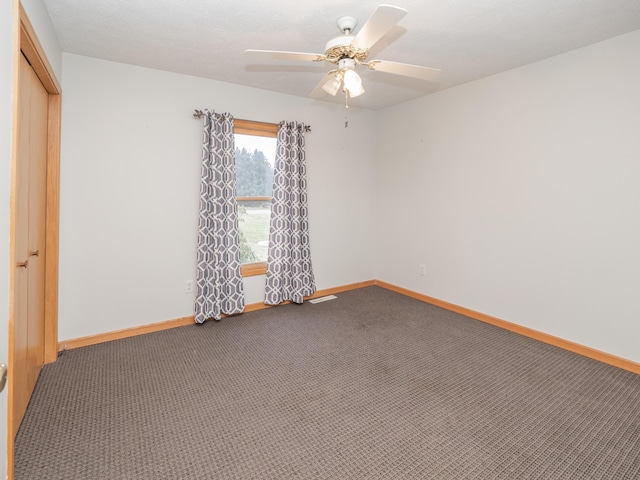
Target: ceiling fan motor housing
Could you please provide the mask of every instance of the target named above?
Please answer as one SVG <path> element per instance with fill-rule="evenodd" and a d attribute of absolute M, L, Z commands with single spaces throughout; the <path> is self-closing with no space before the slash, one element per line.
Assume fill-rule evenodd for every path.
<path fill-rule="evenodd" d="M 361 49 L 353 47 L 351 44 L 354 38 L 352 35 L 343 35 L 330 40 L 325 47 L 325 52 L 326 60 L 336 64 L 341 58 L 351 58 L 356 60 L 359 62 L 363 62 L 367 57 L 369 52 L 368 49 Z"/>
<path fill-rule="evenodd" d="M 355 38 L 352 33 L 357 24 L 357 18 L 350 16 L 345 16 L 338 19 L 336 23 L 343 35 L 334 38 L 327 43 L 325 47 L 325 56 L 328 61 L 335 63 L 344 58 L 351 58 L 361 62 L 365 60 L 368 55 L 368 49 L 360 49 L 350 46 Z"/>

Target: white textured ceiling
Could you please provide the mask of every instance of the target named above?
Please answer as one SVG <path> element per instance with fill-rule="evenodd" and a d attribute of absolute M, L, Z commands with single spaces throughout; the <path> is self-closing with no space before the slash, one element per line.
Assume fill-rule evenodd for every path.
<path fill-rule="evenodd" d="M 359 19 L 358 30 L 381 1 L 374 0 L 45 0 L 62 48 L 67 52 L 202 77 L 306 97 L 332 66 L 328 64 L 249 64 L 242 53 L 247 49 L 260 49 L 324 53 L 324 45 L 329 39 L 339 35 L 335 22 L 341 16 L 350 15 Z M 562 53 L 635 30 L 640 29 L 640 0 L 388 0 L 391 4 L 407 9 L 409 14 L 372 48 L 368 59 L 380 59 L 439 68 L 444 71 L 435 82 L 429 83 L 379 72 L 360 70 L 367 93 L 352 100 L 351 104 L 373 109 L 378 109 Z M 327 101 L 344 101 L 327 95 Z"/>

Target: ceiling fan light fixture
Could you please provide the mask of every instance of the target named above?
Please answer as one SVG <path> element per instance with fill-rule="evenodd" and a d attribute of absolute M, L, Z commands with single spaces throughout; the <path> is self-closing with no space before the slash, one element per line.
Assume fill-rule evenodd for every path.
<path fill-rule="evenodd" d="M 355 70 L 351 69 L 346 69 L 344 72 L 344 89 L 348 92 L 350 97 L 354 98 L 364 93 L 364 89 L 361 78 Z"/>
<path fill-rule="evenodd" d="M 337 72 L 327 80 L 322 87 L 324 91 L 328 93 L 334 97 L 340 89 L 342 82 L 342 75 L 338 72 Z"/>

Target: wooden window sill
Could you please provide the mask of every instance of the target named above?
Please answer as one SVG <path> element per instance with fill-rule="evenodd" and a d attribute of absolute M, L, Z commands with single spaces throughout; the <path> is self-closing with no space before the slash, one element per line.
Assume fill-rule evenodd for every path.
<path fill-rule="evenodd" d="M 257 262 L 255 263 L 245 264 L 241 266 L 241 271 L 242 277 L 248 277 L 266 274 L 267 266 L 267 262 Z"/>

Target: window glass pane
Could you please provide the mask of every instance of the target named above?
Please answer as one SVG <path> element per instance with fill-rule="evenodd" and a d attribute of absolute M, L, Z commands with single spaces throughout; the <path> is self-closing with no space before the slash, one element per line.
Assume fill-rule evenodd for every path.
<path fill-rule="evenodd" d="M 267 262 L 268 242 L 273 176 L 273 169 L 276 147 L 276 138 L 237 134 L 235 138 L 236 182 L 236 193 L 238 198 L 241 258 L 243 264 L 259 262 Z"/>
<path fill-rule="evenodd" d="M 241 259 L 242 264 L 248 263 L 263 262 L 267 261 L 269 230 L 271 207 L 271 201 L 250 201 L 238 200 L 239 216 Z"/>
<path fill-rule="evenodd" d="M 275 159 L 276 142 L 276 138 L 236 134 L 235 136 L 236 184 L 236 193 L 238 197 L 257 196 L 261 197 L 268 196 L 270 197 L 272 193 L 273 173 L 273 167 Z"/>

